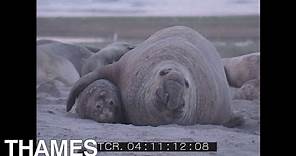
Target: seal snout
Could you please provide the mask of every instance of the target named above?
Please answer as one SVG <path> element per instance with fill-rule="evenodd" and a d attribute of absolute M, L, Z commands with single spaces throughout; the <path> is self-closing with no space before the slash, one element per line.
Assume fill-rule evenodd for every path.
<path fill-rule="evenodd" d="M 159 75 L 162 79 L 162 85 L 158 89 L 156 93 L 159 99 L 161 99 L 161 103 L 163 103 L 166 107 L 168 109 L 172 111 L 181 110 L 185 105 L 184 94 L 185 89 L 189 88 L 189 84 L 188 82 L 181 73 L 171 68 L 165 68 L 159 72 Z"/>

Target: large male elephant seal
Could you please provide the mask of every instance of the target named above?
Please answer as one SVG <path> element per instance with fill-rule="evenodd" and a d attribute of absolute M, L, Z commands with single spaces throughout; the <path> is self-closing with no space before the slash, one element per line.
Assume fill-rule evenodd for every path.
<path fill-rule="evenodd" d="M 74 66 L 80 75 L 81 75 L 81 70 L 82 66 L 87 58 L 91 56 L 93 53 L 86 48 L 79 46 L 71 44 L 63 43 L 58 43 L 55 42 L 47 44 L 42 44 L 37 47 L 42 48 L 42 51 L 45 53 L 51 53 L 55 55 L 60 56 L 70 61 Z M 37 50 L 37 54 L 39 50 Z"/>
<path fill-rule="evenodd" d="M 91 72 L 97 68 L 101 68 L 108 64 L 112 64 L 114 62 L 118 61 L 122 55 L 123 55 L 130 50 L 131 50 L 135 47 L 133 45 L 129 44 L 126 42 L 115 42 L 113 43 L 108 45 L 95 54 L 88 58 L 85 63 L 82 67 L 82 71 L 81 74 L 84 75 L 90 72 Z"/>
<path fill-rule="evenodd" d="M 248 81 L 255 79 L 259 80 L 260 78 L 260 53 L 253 53 L 249 54 L 236 57 L 230 58 L 224 58 L 223 61 L 226 74 L 229 85 L 237 88 L 242 87 L 243 84 Z"/>
<path fill-rule="evenodd" d="M 119 87 L 127 122 L 137 125 L 158 125 L 174 123 L 184 125 L 190 125 L 198 123 L 203 124 L 221 124 L 233 126 L 233 122 L 241 121 L 232 112 L 230 103 L 231 101 L 230 93 L 221 59 L 213 45 L 201 35 L 193 29 L 181 26 L 175 26 L 158 31 L 134 49 L 123 55 L 119 61 L 92 72 L 82 77 L 73 87 L 69 95 L 67 103 L 67 111 L 70 110 L 80 92 L 91 83 L 99 79 L 105 79 L 109 80 Z"/>

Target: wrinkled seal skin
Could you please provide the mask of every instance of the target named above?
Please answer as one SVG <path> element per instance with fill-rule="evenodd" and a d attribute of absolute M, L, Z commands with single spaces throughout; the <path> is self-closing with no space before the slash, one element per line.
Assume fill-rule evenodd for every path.
<path fill-rule="evenodd" d="M 236 57 L 230 58 L 224 58 L 223 61 L 224 66 L 228 82 L 230 86 L 237 87 L 237 88 L 242 87 L 244 83 L 251 80 L 256 79 L 260 80 L 260 53 L 252 53 L 250 54 L 244 55 Z"/>
<path fill-rule="evenodd" d="M 95 54 L 88 58 L 82 68 L 82 75 L 86 75 L 87 73 L 91 72 L 97 68 L 101 68 L 108 64 L 112 64 L 114 62 L 118 61 L 122 55 L 123 55 L 130 50 L 131 50 L 135 47 L 133 45 L 129 44 L 126 42 L 115 42 L 111 44 L 110 44 Z"/>
<path fill-rule="evenodd" d="M 73 87 L 69 95 L 67 103 L 67 112 L 71 108 L 80 92 L 95 80 L 102 79 L 108 79 L 120 88 L 121 95 L 125 113 L 128 122 L 135 125 L 158 125 L 175 123 L 183 125 L 202 124 L 215 124 L 234 125 L 227 122 L 238 121 L 232 112 L 230 104 L 231 100 L 230 93 L 221 59 L 213 45 L 201 35 L 197 32 L 190 28 L 181 26 L 174 26 L 158 31 L 134 49 L 123 55 L 119 61 L 83 76 Z"/>
<path fill-rule="evenodd" d="M 122 109 L 122 105 L 120 97 L 120 93 L 117 87 L 111 83 L 107 80 L 97 80 L 89 85 L 88 87 L 83 90 L 79 96 L 76 108 L 76 111 L 81 118 L 85 118 L 94 120 L 101 123 L 120 123 L 124 121 L 124 119 Z"/>
<path fill-rule="evenodd" d="M 55 41 L 51 43 L 43 44 L 42 44 L 37 47 L 42 47 L 42 51 L 45 53 L 51 53 L 55 55 L 60 56 L 70 61 L 74 66 L 78 72 L 81 77 L 81 70 L 82 66 L 87 58 L 91 56 L 94 53 L 90 51 L 87 48 L 71 44 L 61 43 Z"/>

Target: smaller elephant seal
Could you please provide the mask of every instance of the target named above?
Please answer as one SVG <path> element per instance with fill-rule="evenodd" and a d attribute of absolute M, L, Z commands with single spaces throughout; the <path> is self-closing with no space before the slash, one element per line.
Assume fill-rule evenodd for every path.
<path fill-rule="evenodd" d="M 82 92 L 78 98 L 77 102 L 76 111 L 81 118 L 89 118 L 101 123 L 121 123 L 124 121 L 123 119 L 120 96 L 120 92 L 114 84 L 107 80 L 98 80 L 93 83 L 89 86 Z M 91 56 L 86 62 L 82 68 L 82 75 L 84 75 L 92 71 L 92 70 L 101 68 L 108 64 L 112 64 L 114 62 L 118 61 L 122 55 L 123 55 L 128 51 L 135 47 L 125 42 L 114 42 L 103 49 L 97 53 Z"/>
<path fill-rule="evenodd" d="M 99 69 L 103 67 L 108 64 L 111 64 L 117 61 L 127 52 L 135 48 L 136 47 L 132 45 L 127 43 L 128 42 L 112 42 L 114 43 L 110 44 L 95 54 L 91 56 L 87 59 L 85 63 L 82 67 L 82 76 L 87 74 L 95 70 L 95 69 Z"/>
<path fill-rule="evenodd" d="M 261 79 L 259 78 L 260 68 L 260 53 L 253 53 L 249 54 L 236 57 L 230 58 L 224 58 L 223 60 L 224 68 L 229 85 L 234 87 L 239 88 L 246 82 L 253 79 Z"/>
<path fill-rule="evenodd" d="M 81 118 L 91 119 L 96 121 L 100 123 L 121 123 L 125 120 L 124 119 L 122 108 L 122 104 L 121 102 L 119 89 L 112 83 L 107 80 L 102 79 L 93 82 L 81 92 L 77 101 L 76 111 Z"/>

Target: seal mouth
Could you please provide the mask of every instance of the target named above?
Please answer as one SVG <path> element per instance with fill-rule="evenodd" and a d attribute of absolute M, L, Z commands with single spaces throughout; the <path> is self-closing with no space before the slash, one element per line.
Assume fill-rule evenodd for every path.
<path fill-rule="evenodd" d="M 185 83 L 184 83 L 178 79 L 170 78 L 168 78 L 167 81 L 172 81 L 170 82 L 175 83 L 181 86 L 185 86 Z"/>
<path fill-rule="evenodd" d="M 112 111 L 112 110 L 105 108 L 99 111 L 95 111 L 93 115 L 93 119 L 98 122 L 101 123 L 107 123 L 114 122 L 114 115 Z"/>
<path fill-rule="evenodd" d="M 183 112 L 182 108 L 185 106 L 184 95 L 184 84 L 181 82 L 177 80 L 173 79 L 174 80 L 166 80 L 162 87 L 157 89 L 156 92 L 157 103 L 157 107 L 161 112 L 165 111 L 169 111 L 174 114 L 176 113 L 178 114 L 181 112 Z"/>

